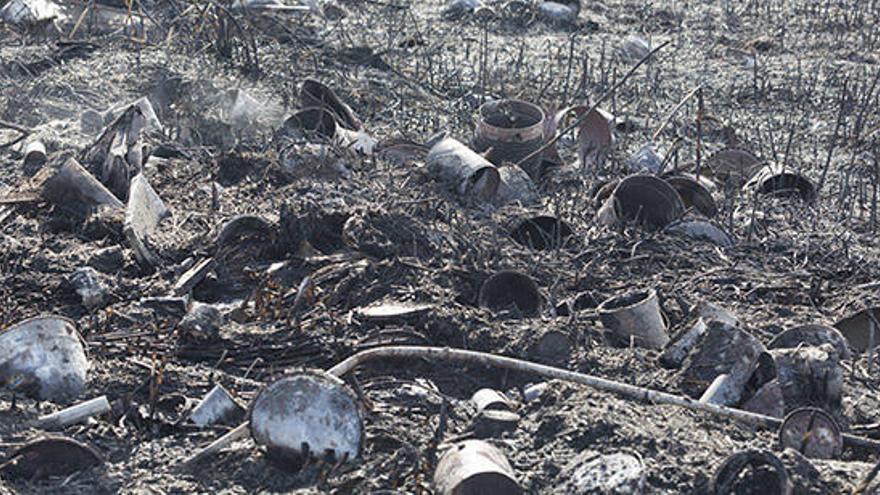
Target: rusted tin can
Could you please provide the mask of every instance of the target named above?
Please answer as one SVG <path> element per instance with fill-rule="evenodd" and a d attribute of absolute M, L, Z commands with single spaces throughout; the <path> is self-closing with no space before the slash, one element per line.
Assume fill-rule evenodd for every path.
<path fill-rule="evenodd" d="M 505 99 L 485 103 L 480 107 L 473 148 L 479 153 L 486 153 L 486 158 L 495 165 L 499 166 L 506 162 L 518 164 L 536 181 L 540 179 L 540 154 L 523 163 L 521 161 L 539 149 L 544 143 L 544 111 L 536 105 L 521 100 Z"/>

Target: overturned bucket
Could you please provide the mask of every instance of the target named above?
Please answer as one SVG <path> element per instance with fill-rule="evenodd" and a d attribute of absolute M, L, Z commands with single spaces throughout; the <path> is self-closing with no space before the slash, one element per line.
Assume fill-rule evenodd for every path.
<path fill-rule="evenodd" d="M 41 316 L 25 320 L 0 333 L 0 383 L 13 390 L 23 392 L 27 395 L 44 400 L 57 401 L 72 399 L 79 395 L 85 387 L 89 365 L 78 333 L 72 320 L 55 316 Z"/>
<path fill-rule="evenodd" d="M 500 175 L 498 169 L 490 162 L 457 140 L 450 138 L 444 138 L 432 147 L 427 156 L 426 165 L 429 172 L 452 185 L 459 194 L 467 196 L 472 196 L 485 201 L 491 200 L 497 193 L 500 182 Z"/>
<path fill-rule="evenodd" d="M 338 461 L 354 459 L 359 455 L 363 440 L 362 416 L 355 394 L 348 389 L 341 380 L 325 372 L 309 370 L 287 376 L 262 389 L 250 407 L 249 416 L 251 434 L 258 444 L 266 446 L 270 457 L 294 469 L 311 457 L 319 458 L 327 456 Z"/>
<path fill-rule="evenodd" d="M 542 109 L 536 105 L 520 100 L 506 99 L 484 103 L 480 108 L 473 148 L 479 153 L 485 153 L 486 158 L 495 165 L 499 166 L 506 162 L 519 164 L 534 181 L 540 179 L 540 156 L 536 155 L 524 163 L 519 163 L 538 150 L 544 143 L 544 125 L 545 115 Z"/>
<path fill-rule="evenodd" d="M 523 492 L 517 481 L 512 468 L 503 453 L 489 443 L 478 440 L 467 440 L 453 446 L 442 455 L 434 473 L 434 486 L 438 495 L 515 495 Z"/>
<path fill-rule="evenodd" d="M 598 308 L 600 319 L 603 325 L 613 339 L 625 345 L 629 344 L 631 340 L 636 345 L 647 348 L 658 349 L 668 344 L 667 326 L 664 316 L 661 311 L 656 291 L 652 290 L 638 291 L 610 298 L 602 303 Z"/>

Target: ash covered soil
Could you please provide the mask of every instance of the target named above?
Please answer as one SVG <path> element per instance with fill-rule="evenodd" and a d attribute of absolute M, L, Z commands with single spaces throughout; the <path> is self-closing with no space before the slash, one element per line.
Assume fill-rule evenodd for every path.
<path fill-rule="evenodd" d="M 0 23 L 0 121 L 17 124 L 46 145 L 50 166 L 74 155 L 87 166 L 85 154 L 129 103 L 148 96 L 162 126 L 141 133 L 145 176 L 171 213 L 148 239 L 157 261 L 152 269 L 137 261 L 117 212 L 77 210 L 43 198 L 0 205 L 0 329 L 42 313 L 74 320 L 91 364 L 85 390 L 62 404 L 0 390 L 0 463 L 24 443 L 47 433 L 32 421 L 73 403 L 106 394 L 111 412 L 57 432 L 96 448 L 105 461 L 96 467 L 61 476 L 0 478 L 0 493 L 197 492 L 430 493 L 437 460 L 453 442 L 482 436 L 470 396 L 481 387 L 506 392 L 520 418 L 515 428 L 488 435 L 508 460 L 525 493 L 569 492 L 566 468 L 576 455 L 634 453 L 643 460 L 645 493 L 709 493 L 714 472 L 732 453 L 753 448 L 775 451 L 787 467 L 795 493 L 850 493 L 878 461 L 876 450 L 846 447 L 837 459 L 808 459 L 779 445 L 776 431 L 667 405 L 655 405 L 552 379 L 538 398 L 526 401 L 522 392 L 540 376 L 458 363 L 385 359 L 361 367 L 345 378 L 363 407 L 364 437 L 361 455 L 341 465 L 314 463 L 296 470 L 280 466 L 247 437 L 193 468 L 181 468 L 184 460 L 235 425 L 198 428 L 186 422 L 185 408 L 220 383 L 246 406 L 264 385 L 299 367 L 327 369 L 355 352 L 386 344 L 448 346 L 518 357 L 674 394 L 686 393 L 680 370 L 661 366 L 660 351 L 610 342 L 595 308 L 605 299 L 636 290 L 656 290 L 673 340 L 692 327 L 697 305 L 710 302 L 737 316 L 742 327 L 765 345 L 783 330 L 802 324 L 831 324 L 877 303 L 878 255 L 876 228 L 880 5 L 856 0 L 735 2 L 584 2 L 574 25 L 544 22 L 533 7 L 489 1 L 486 9 L 449 18 L 441 1 L 340 1 L 322 12 L 239 11 L 213 2 L 141 1 L 128 13 L 124 2 L 100 1 L 85 15 L 79 2 L 66 2 L 55 25 L 31 27 Z M 615 116 L 615 142 L 603 163 L 580 163 L 575 132 L 559 140 L 561 162 L 540 176 L 537 204 L 500 206 L 460 194 L 430 173 L 418 151 L 398 157 L 380 151 L 391 143 L 425 143 L 440 132 L 470 144 L 481 102 L 512 97 L 552 109 L 593 103 L 623 78 L 638 59 L 620 49 L 631 35 L 663 48 L 600 105 Z M 735 240 L 730 247 L 638 225 L 599 225 L 594 194 L 603 184 L 629 174 L 629 157 L 652 139 L 670 168 L 694 171 L 723 148 L 746 149 L 765 162 L 795 170 L 816 185 L 817 200 L 760 195 L 716 184 L 717 221 Z M 349 105 L 378 144 L 372 154 L 331 144 L 316 151 L 315 137 L 279 131 L 300 106 L 300 87 L 306 79 L 322 81 Z M 847 432 L 877 433 L 880 369 L 869 352 L 839 358 L 843 382 L 840 402 L 824 406 Z M 479 288 L 492 273 L 514 269 L 532 277 L 542 296 L 538 313 L 480 307 Z M 210 256 L 219 262 L 187 294 L 218 309 L 223 321 L 215 331 L 197 332 L 179 322 L 186 309 L 167 299 L 186 270 Z M 510 234 L 511 221 L 545 211 L 567 223 L 574 235 L 562 246 L 540 251 L 517 243 Z M 0 148 L 0 194 L 24 192 L 40 170 L 23 164 L 23 150 L 17 145 Z M 237 215 L 256 215 L 266 221 L 259 235 L 218 246 L 218 233 Z M 415 317 L 376 319 L 362 309 L 390 302 L 427 304 Z M 84 301 L 73 274 L 86 266 L 106 289 L 99 301 Z M 545 349 L 535 344 L 550 331 L 571 344 Z M 672 109 L 701 84 L 703 110 L 692 96 L 665 122 Z M 0 125 L 0 145 L 20 135 Z"/>

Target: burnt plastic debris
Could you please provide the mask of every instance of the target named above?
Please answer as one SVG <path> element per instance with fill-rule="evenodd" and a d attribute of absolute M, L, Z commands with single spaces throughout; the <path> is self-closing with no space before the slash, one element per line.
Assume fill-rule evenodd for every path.
<path fill-rule="evenodd" d="M 502 271 L 490 276 L 482 285 L 479 294 L 479 305 L 496 311 L 514 308 L 525 316 L 534 316 L 538 314 L 541 308 L 543 301 L 538 287 L 532 278 L 525 274 L 515 271 Z"/>
<path fill-rule="evenodd" d="M 624 179 L 619 183 L 600 209 L 597 214 L 597 222 L 603 225 L 613 225 L 617 223 L 627 223 L 632 222 L 651 230 L 661 229 L 684 215 L 685 211 L 685 206 L 678 192 L 663 179 L 649 175 L 633 175 Z"/>
<path fill-rule="evenodd" d="M 249 411 L 250 431 L 255 441 L 267 448 L 267 453 L 273 462 L 288 469 L 296 470 L 309 458 L 329 458 L 337 462 L 356 459 L 360 453 L 363 442 L 363 431 L 362 414 L 355 395 L 341 380 L 323 371 L 309 370 L 289 375 L 270 384 L 260 391 Z"/>
<path fill-rule="evenodd" d="M 612 340 L 623 345 L 629 345 L 631 341 L 637 346 L 653 349 L 660 349 L 668 343 L 667 324 L 660 308 L 656 292 L 652 290 L 629 292 L 608 299 L 599 306 L 598 311 L 602 323 Z"/>
<path fill-rule="evenodd" d="M 756 494 L 791 495 L 792 489 L 789 475 L 782 461 L 774 454 L 765 450 L 749 450 L 735 453 L 726 459 L 714 474 L 711 484 L 711 493 L 715 495 Z"/>
<path fill-rule="evenodd" d="M 468 440 L 454 445 L 441 456 L 434 474 L 434 486 L 438 495 L 517 495 L 523 492 L 508 461 L 501 451 L 487 442 L 478 440 Z"/>
<path fill-rule="evenodd" d="M 821 409 L 808 407 L 797 409 L 788 414 L 779 430 L 779 441 L 782 448 L 792 448 L 809 458 L 820 459 L 834 459 L 839 457 L 843 448 L 843 441 L 840 428 L 834 418 L 829 414 Z"/>
<path fill-rule="evenodd" d="M 574 457 L 561 472 L 562 483 L 557 487 L 558 493 L 577 494 L 635 494 L 642 493 L 646 478 L 645 468 L 641 457 L 635 454 L 623 452 L 601 455 L 586 451 Z"/>
<path fill-rule="evenodd" d="M 308 79 L 303 82 L 300 94 L 301 103 L 303 108 L 320 108 L 325 110 L 331 114 L 339 125 L 348 130 L 360 130 L 363 126 L 361 121 L 350 107 L 340 99 L 336 93 L 324 84 L 314 80 Z"/>
<path fill-rule="evenodd" d="M 500 175 L 498 169 L 490 162 L 458 141 L 450 138 L 444 138 L 432 147 L 428 154 L 426 164 L 429 172 L 451 186 L 458 194 L 471 197 L 483 201 L 491 201 L 495 196 L 500 186 Z"/>
<path fill-rule="evenodd" d="M 81 340 L 74 323 L 70 319 L 54 316 L 42 316 L 28 319 L 14 325 L 0 334 L 0 383 L 13 390 L 39 399 L 60 402 L 75 398 L 84 390 L 89 366 Z"/>
<path fill-rule="evenodd" d="M 702 397 L 707 389 L 720 375 L 729 375 L 724 380 L 723 394 L 715 394 L 712 403 L 726 405 L 738 403 L 742 397 L 745 387 L 759 363 L 759 358 L 765 351 L 763 344 L 747 331 L 718 320 L 707 321 L 705 331 L 700 338 L 680 375 L 682 388 L 689 396 Z"/>
<path fill-rule="evenodd" d="M 768 349 L 777 349 L 796 348 L 802 345 L 809 346 L 819 346 L 823 344 L 829 344 L 833 346 L 841 358 L 846 359 L 850 359 L 850 352 L 846 338 L 836 328 L 818 324 L 806 324 L 787 329 L 776 336 L 768 343 Z"/>
<path fill-rule="evenodd" d="M 474 143 L 474 150 L 479 153 L 483 153 L 488 160 L 497 166 L 507 163 L 518 164 L 526 171 L 533 180 L 540 180 L 540 155 L 536 155 L 523 163 L 519 162 L 535 153 L 544 143 L 544 111 L 536 105 L 521 100 L 499 100 L 485 103 L 480 108 Z"/>
<path fill-rule="evenodd" d="M 717 207 L 714 199 L 708 187 L 701 181 L 689 176 L 683 175 L 673 175 L 665 179 L 679 194 L 686 208 L 694 210 L 707 218 L 713 218 L 717 213 Z"/>

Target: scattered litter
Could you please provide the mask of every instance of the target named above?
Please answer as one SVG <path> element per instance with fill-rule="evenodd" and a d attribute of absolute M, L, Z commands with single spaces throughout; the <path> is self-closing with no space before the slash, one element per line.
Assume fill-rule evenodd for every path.
<path fill-rule="evenodd" d="M 124 252 L 120 246 L 110 246 L 95 250 L 90 254 L 87 265 L 101 272 L 109 274 L 118 271 L 124 266 L 125 260 Z"/>
<path fill-rule="evenodd" d="M 111 408 L 106 396 L 100 396 L 54 413 L 42 416 L 37 420 L 37 424 L 42 428 L 48 429 L 61 428 L 82 422 L 90 418 L 108 413 Z"/>
<path fill-rule="evenodd" d="M 687 364 L 680 374 L 682 389 L 689 395 L 700 397 L 711 384 L 721 375 L 728 375 L 721 384 L 723 388 L 715 396 L 726 401 L 726 405 L 739 403 L 746 384 L 757 367 L 759 356 L 766 351 L 761 342 L 745 330 L 717 320 L 707 321 L 707 327 L 691 355 Z"/>
<path fill-rule="evenodd" d="M 400 303 L 396 302 L 386 302 L 372 305 L 356 310 L 357 318 L 369 321 L 405 321 L 423 316 L 429 312 L 435 306 L 428 304 Z"/>
<path fill-rule="evenodd" d="M 34 140 L 26 144 L 23 151 L 23 165 L 26 171 L 31 175 L 43 165 L 47 160 L 47 154 L 45 146 L 40 140 Z"/>
<path fill-rule="evenodd" d="M 548 1 L 541 1 L 538 5 L 538 14 L 544 20 L 552 23 L 567 24 L 572 24 L 577 21 L 579 6 L 579 2 L 567 3 Z"/>
<path fill-rule="evenodd" d="M 544 143 L 544 125 L 545 115 L 541 108 L 531 103 L 518 100 L 498 100 L 485 103 L 480 107 L 473 150 L 484 155 L 493 165 L 500 166 L 505 163 L 518 164 L 534 180 L 540 180 L 540 155 L 534 154 Z M 522 161 L 531 156 L 527 161 Z"/>
<path fill-rule="evenodd" d="M 848 343 L 849 347 L 860 353 L 863 353 L 880 345 L 880 313 L 880 309 L 876 308 L 870 308 L 852 314 L 834 324 L 834 327 L 840 331 Z"/>
<path fill-rule="evenodd" d="M 530 385 L 526 387 L 523 392 L 523 402 L 531 402 L 536 400 L 540 398 L 546 392 L 550 385 L 546 382 L 542 382 L 536 384 Z"/>
<path fill-rule="evenodd" d="M 90 309 L 102 307 L 107 301 L 108 291 L 102 276 L 94 269 L 90 267 L 83 267 L 78 269 L 70 276 L 70 281 L 77 293 L 80 297 L 84 306 Z"/>
<path fill-rule="evenodd" d="M 710 156 L 705 163 L 706 171 L 717 183 L 725 185 L 730 188 L 738 188 L 744 185 L 755 173 L 762 166 L 762 161 L 752 153 L 746 150 L 734 148 L 726 148 Z"/>
<path fill-rule="evenodd" d="M 833 346 L 838 354 L 843 359 L 849 359 L 851 354 L 846 338 L 836 328 L 823 325 L 813 324 L 808 324 L 790 328 L 776 335 L 767 345 L 768 349 L 777 349 L 796 348 L 802 345 L 817 347 L 825 344 L 829 344 Z"/>
<path fill-rule="evenodd" d="M 86 384 L 89 365 L 78 333 L 73 322 L 65 318 L 53 316 L 41 316 L 22 321 L 0 333 L 0 383 L 11 390 L 44 400 L 61 402 L 75 398 L 82 392 Z"/>
<path fill-rule="evenodd" d="M 643 38 L 634 35 L 630 35 L 623 40 L 619 47 L 619 53 L 627 63 L 635 63 L 645 58 L 651 50 L 652 48 L 651 44 Z"/>
<path fill-rule="evenodd" d="M 43 182 L 41 191 L 42 197 L 62 208 L 79 212 L 85 213 L 99 206 L 105 206 L 115 209 L 121 210 L 125 207 L 122 202 L 99 181 L 73 158 L 69 158 L 57 168 L 44 169 L 47 176 Z"/>
<path fill-rule="evenodd" d="M 519 415 L 511 411 L 487 409 L 479 412 L 473 419 L 471 428 L 477 438 L 483 439 L 492 438 L 499 438 L 505 434 L 516 430 L 521 419 Z"/>
<path fill-rule="evenodd" d="M 495 205 L 502 206 L 514 203 L 526 206 L 537 203 L 539 199 L 539 192 L 532 179 L 524 170 L 517 165 L 512 164 L 502 165 L 499 169 L 498 168 L 500 180 L 495 200 Z"/>
<path fill-rule="evenodd" d="M 663 166 L 663 159 L 657 154 L 654 143 L 647 143 L 628 159 L 627 164 L 630 171 L 634 173 L 649 173 L 658 174 L 662 172 Z"/>
<path fill-rule="evenodd" d="M 124 233 L 133 251 L 138 262 L 150 268 L 159 264 L 159 259 L 149 247 L 149 237 L 154 233 L 160 222 L 171 214 L 143 174 L 138 174 L 131 180 L 128 198 L 124 229 Z"/>
<path fill-rule="evenodd" d="M 178 325 L 183 335 L 192 340 L 197 341 L 210 341 L 218 339 L 220 330 L 224 323 L 224 319 L 223 315 L 217 307 L 209 304 L 194 302 L 187 313 Z"/>
<path fill-rule="evenodd" d="M 769 167 L 765 167 L 755 174 L 745 186 L 747 189 L 754 190 L 757 194 L 790 197 L 797 197 L 807 203 L 813 202 L 816 198 L 816 187 L 812 181 L 803 175 L 794 171 L 786 170 L 779 171 Z"/>
<path fill-rule="evenodd" d="M 197 426 L 208 426 L 218 424 L 237 424 L 245 417 L 245 409 L 240 405 L 236 401 L 232 396 L 225 388 L 218 384 L 207 394 L 192 411 L 188 419 Z"/>
<path fill-rule="evenodd" d="M 679 194 L 686 208 L 694 210 L 707 218 L 712 218 L 716 215 L 718 210 L 714 199 L 708 187 L 704 183 L 706 179 L 699 179 L 685 175 L 674 175 L 666 178 L 666 180 Z"/>
<path fill-rule="evenodd" d="M 717 320 L 730 326 L 735 326 L 739 324 L 738 319 L 732 314 L 713 304 L 703 301 L 699 303 L 694 311 L 697 318 L 693 325 L 674 342 L 667 346 L 660 358 L 660 362 L 665 366 L 672 368 L 680 367 L 684 360 L 706 332 L 708 322 Z"/>
<path fill-rule="evenodd" d="M 627 453 L 617 453 L 605 455 L 597 455 L 589 451 L 585 451 L 574 457 L 559 475 L 563 480 L 557 489 L 560 493 L 581 494 L 588 494 L 599 493 L 608 494 L 641 493 L 645 483 L 646 474 L 643 462 L 639 456 Z"/>
<path fill-rule="evenodd" d="M 502 452 L 487 442 L 478 440 L 466 440 L 449 448 L 439 460 L 433 478 L 436 494 L 441 495 L 473 494 L 496 495 L 516 495 L 523 492 L 517 481 L 512 468 Z"/>
<path fill-rule="evenodd" d="M 447 18 L 454 19 L 473 12 L 484 4 L 479 0 L 450 0 L 445 7 L 443 11 L 444 14 Z"/>

